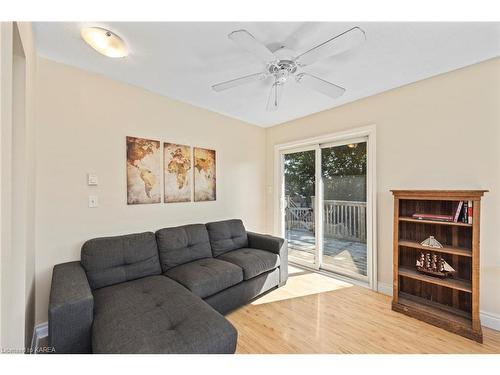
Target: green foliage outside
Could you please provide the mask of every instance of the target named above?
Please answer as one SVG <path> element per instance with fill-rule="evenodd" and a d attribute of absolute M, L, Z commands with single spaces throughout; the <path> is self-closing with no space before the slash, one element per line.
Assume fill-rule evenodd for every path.
<path fill-rule="evenodd" d="M 322 149 L 321 153 L 322 161 L 322 172 L 324 187 L 325 199 L 366 201 L 366 185 L 365 181 L 366 171 L 366 142 L 356 144 L 356 147 L 341 146 Z M 311 203 L 311 196 L 315 196 L 315 150 L 290 154 L 286 154 L 284 158 L 285 188 L 285 195 L 289 196 L 297 202 L 301 202 L 310 207 Z"/>

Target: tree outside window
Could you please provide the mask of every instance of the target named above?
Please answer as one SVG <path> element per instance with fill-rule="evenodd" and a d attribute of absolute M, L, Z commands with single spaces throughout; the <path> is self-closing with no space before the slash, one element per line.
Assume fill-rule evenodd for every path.
<path fill-rule="evenodd" d="M 366 142 L 352 144 L 321 149 L 322 173 L 325 200 L 366 201 Z M 295 153 L 286 154 L 284 158 L 285 194 L 297 204 L 304 207 L 312 207 L 312 198 L 315 194 L 315 150 Z"/>

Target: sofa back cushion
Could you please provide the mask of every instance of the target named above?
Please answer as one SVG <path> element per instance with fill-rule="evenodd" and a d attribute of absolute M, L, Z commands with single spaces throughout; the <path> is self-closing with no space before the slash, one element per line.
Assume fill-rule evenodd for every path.
<path fill-rule="evenodd" d="M 204 224 L 192 224 L 183 226 L 161 229 L 156 232 L 156 236 L 159 250 L 159 254 L 162 270 L 165 272 L 173 267 L 203 258 L 211 258 L 212 254 L 210 244 L 208 233 Z"/>
<path fill-rule="evenodd" d="M 245 247 L 248 247 L 248 239 L 246 230 L 241 220 L 236 219 L 214 222 L 206 224 L 210 240 L 213 256 L 216 257 L 229 251 Z"/>
<path fill-rule="evenodd" d="M 86 272 L 89 283 L 92 289 L 96 289 L 115 284 L 148 276 L 153 275 L 161 274 L 161 271 L 155 234 L 150 232 L 119 236 L 98 238 L 90 240 L 84 243 L 81 250 L 81 263 Z"/>

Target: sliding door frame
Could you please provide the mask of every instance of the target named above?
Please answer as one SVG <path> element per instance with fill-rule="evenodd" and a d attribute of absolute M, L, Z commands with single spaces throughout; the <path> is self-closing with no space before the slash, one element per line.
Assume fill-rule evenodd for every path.
<path fill-rule="evenodd" d="M 315 191 L 316 197 L 319 191 L 317 182 L 318 178 L 318 154 L 317 150 L 319 149 L 318 145 L 299 146 L 298 147 L 280 150 L 278 154 L 279 164 L 279 171 L 280 183 L 275 186 L 279 186 L 279 210 L 281 214 L 279 218 L 280 236 L 284 235 L 285 223 L 284 218 L 285 220 L 284 209 L 285 211 L 284 191 L 285 185 L 283 164 L 284 166 L 284 157 L 286 154 L 290 154 L 311 151 L 315 151 Z M 319 247 L 321 240 L 319 242 L 317 221 L 321 216 L 318 217 L 318 210 L 315 210 L 315 248 L 314 261 L 312 264 L 298 259 L 294 259 L 293 262 L 299 265 L 319 270 L 321 260 L 320 257 L 321 252 Z M 322 163 L 320 158 L 319 163 Z"/>
<path fill-rule="evenodd" d="M 342 268 L 333 264 L 321 263 L 321 268 L 326 271 L 332 272 L 346 277 L 351 279 L 360 281 L 362 283 L 369 283 L 369 265 L 372 263 L 371 252 L 368 247 L 368 242 L 367 245 L 367 276 L 348 270 Z M 361 137 L 357 137 L 339 140 L 333 142 L 325 143 L 319 145 L 320 153 L 325 149 L 343 146 L 353 143 L 366 143 L 368 147 L 368 136 L 363 136 Z M 368 149 L 367 150 L 366 158 L 367 160 L 367 173 L 366 177 L 367 181 L 367 218 L 369 218 L 368 209 L 369 204 L 368 197 L 368 166 L 369 160 Z M 317 204 L 324 208 L 324 200 L 323 191 L 322 194 L 318 197 Z M 369 219 L 366 224 L 367 224 L 367 229 L 370 225 Z M 322 177 L 322 170 L 320 170 L 321 179 Z M 321 181 L 321 187 L 323 187 L 322 178 Z M 368 232 L 367 237 L 368 239 Z"/>
<path fill-rule="evenodd" d="M 315 262 L 312 268 L 318 270 L 322 263 L 320 258 L 322 254 L 321 247 L 323 243 L 322 222 L 323 209 L 322 205 L 323 197 L 321 158 L 321 148 L 336 146 L 362 139 L 367 142 L 367 279 L 367 283 L 362 283 L 375 291 L 378 287 L 377 266 L 377 245 L 376 230 L 377 226 L 376 201 L 376 126 L 372 125 L 339 132 L 306 139 L 274 145 L 274 208 L 274 234 L 282 237 L 285 229 L 284 216 L 284 187 L 283 154 L 311 150 L 316 150 L 315 167 L 316 182 L 315 187 L 316 200 L 315 221 L 315 231 L 316 249 Z M 351 276 L 355 280 L 354 275 L 347 275 L 343 276 Z M 342 272 L 337 272 L 342 276 Z"/>

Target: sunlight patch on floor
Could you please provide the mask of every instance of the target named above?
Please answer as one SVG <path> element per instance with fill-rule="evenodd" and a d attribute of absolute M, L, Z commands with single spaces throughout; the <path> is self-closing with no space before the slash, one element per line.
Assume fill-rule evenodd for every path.
<path fill-rule="evenodd" d="M 300 297 L 352 287 L 352 284 L 310 271 L 298 268 L 299 267 L 289 266 L 289 277 L 286 285 L 271 292 L 252 302 L 251 305 L 257 305 L 284 300 Z"/>
<path fill-rule="evenodd" d="M 289 276 L 297 275 L 306 273 L 310 273 L 312 271 L 307 270 L 297 267 L 290 265 L 288 265 L 288 272 Z"/>

